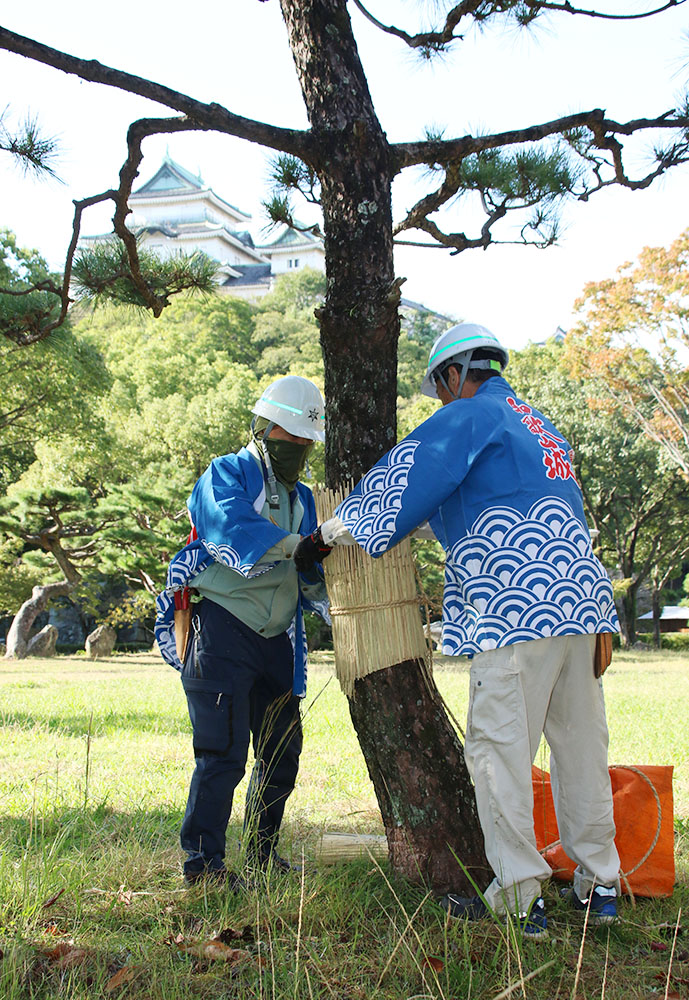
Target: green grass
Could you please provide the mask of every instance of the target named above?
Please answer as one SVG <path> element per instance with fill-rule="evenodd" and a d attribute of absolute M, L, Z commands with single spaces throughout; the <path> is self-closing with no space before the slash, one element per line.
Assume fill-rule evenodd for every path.
<path fill-rule="evenodd" d="M 591 997 L 634 998 L 686 996 L 689 966 L 686 940 L 679 936 L 671 967 L 672 933 L 680 909 L 689 906 L 687 867 L 689 856 L 689 659 L 678 653 L 618 654 L 605 678 L 613 763 L 673 763 L 678 883 L 672 899 L 622 903 L 623 921 L 608 931 L 586 929 L 559 899 L 557 885 L 545 889 L 552 934 L 548 943 L 518 944 L 500 921 L 474 927 L 447 921 L 437 904 L 418 889 L 393 881 L 387 866 L 366 860 L 308 872 L 303 879 L 273 879 L 237 897 L 218 890 L 183 890 L 177 836 L 192 766 L 191 741 L 185 701 L 177 675 L 153 654 L 124 655 L 92 664 L 79 656 L 1 663 L 0 676 L 0 992 L 2 999 L 110 996 L 133 998 L 331 998 L 494 998 L 514 985 L 510 996 L 549 998 Z M 314 655 L 305 712 L 305 745 L 298 786 L 289 803 L 282 840 L 284 854 L 308 857 L 322 831 L 382 832 L 375 798 L 329 655 Z M 469 676 L 465 665 L 438 656 L 435 676 L 453 715 L 464 722 Z M 230 942 L 250 955 L 235 966 L 184 952 L 179 945 L 196 945 L 231 927 L 244 939 Z M 244 787 L 240 785 L 228 837 L 228 860 L 238 857 Z M 132 978 L 106 992 L 107 985 L 122 966 Z"/>

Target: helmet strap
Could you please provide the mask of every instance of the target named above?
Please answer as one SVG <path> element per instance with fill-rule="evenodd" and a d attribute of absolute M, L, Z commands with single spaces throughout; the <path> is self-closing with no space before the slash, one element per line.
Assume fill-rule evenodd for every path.
<path fill-rule="evenodd" d="M 456 398 L 460 398 L 462 391 L 468 372 L 473 355 L 473 351 L 468 353 L 465 359 L 461 362 L 460 369 L 460 379 Z"/>
<path fill-rule="evenodd" d="M 440 382 L 450 396 L 456 399 L 457 398 L 450 388 L 443 374 L 440 372 L 436 381 Z"/>
<path fill-rule="evenodd" d="M 458 389 L 456 393 L 452 391 L 443 373 L 439 373 L 437 381 L 441 383 L 449 395 L 455 400 L 459 399 L 467 376 L 473 354 L 473 352 L 467 352 L 462 361 L 454 360 L 449 363 L 446 368 L 453 366 L 459 370 L 459 382 Z"/>
<path fill-rule="evenodd" d="M 261 446 L 267 473 L 267 481 L 269 489 L 269 505 L 271 509 L 279 509 L 279 496 L 277 488 L 277 481 L 273 470 L 271 461 L 267 446 L 266 441 L 271 431 L 276 424 L 271 421 L 264 430 L 261 440 Z"/>

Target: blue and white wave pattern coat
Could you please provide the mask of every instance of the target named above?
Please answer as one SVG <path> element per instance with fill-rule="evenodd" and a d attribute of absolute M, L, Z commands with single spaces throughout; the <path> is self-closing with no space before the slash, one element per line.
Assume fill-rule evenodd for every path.
<path fill-rule="evenodd" d="M 469 655 L 514 643 L 552 636 L 618 631 L 610 578 L 592 550 L 580 490 L 574 475 L 568 443 L 542 414 L 516 398 L 505 379 L 493 378 L 482 385 L 473 398 L 454 402 L 438 410 L 382 458 L 338 508 L 336 512 L 360 545 L 374 557 L 381 555 L 427 519 L 446 552 L 443 616 L 443 653 L 450 655 Z"/>
<path fill-rule="evenodd" d="M 190 585 L 190 581 L 213 562 L 219 562 L 247 578 L 269 571 L 275 563 L 256 564 L 263 555 L 286 536 L 286 532 L 261 515 L 266 496 L 264 479 L 259 463 L 244 447 L 237 453 L 216 458 L 196 483 L 188 501 L 189 515 L 199 537 L 177 552 L 170 562 L 165 590 L 158 594 L 155 637 L 163 658 L 179 671 L 183 668 L 176 651 L 174 631 L 174 594 Z M 329 621 L 327 601 L 313 602 L 300 595 L 292 623 L 288 631 L 295 651 L 294 694 L 301 697 L 305 694 L 307 645 L 302 610 L 313 610 Z M 295 489 L 305 511 L 299 529 L 300 534 L 310 534 L 317 526 L 314 499 L 308 487 L 298 482 Z"/>

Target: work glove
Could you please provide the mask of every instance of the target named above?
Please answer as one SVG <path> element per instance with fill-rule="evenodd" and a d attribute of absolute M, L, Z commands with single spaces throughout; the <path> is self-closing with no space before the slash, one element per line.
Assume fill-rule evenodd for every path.
<path fill-rule="evenodd" d="M 332 546 L 326 545 L 323 541 L 320 527 L 309 535 L 302 536 L 293 553 L 293 558 L 296 569 L 301 573 L 307 572 L 313 568 L 316 563 L 320 563 L 332 552 Z"/>

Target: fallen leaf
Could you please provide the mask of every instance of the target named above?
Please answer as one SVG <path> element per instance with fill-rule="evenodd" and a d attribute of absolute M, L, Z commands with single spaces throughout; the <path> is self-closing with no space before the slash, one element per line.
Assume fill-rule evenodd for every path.
<path fill-rule="evenodd" d="M 433 956 L 426 955 L 424 958 L 424 965 L 426 965 L 433 969 L 435 972 L 439 972 L 443 970 L 444 966 L 444 962 L 440 959 Z"/>
<path fill-rule="evenodd" d="M 53 920 L 48 920 L 44 925 L 42 929 L 43 933 L 47 935 L 54 936 L 62 936 L 62 932 L 60 929 L 58 924 Z"/>
<path fill-rule="evenodd" d="M 61 896 L 65 891 L 64 887 L 61 889 L 42 904 L 42 909 L 47 909 L 51 907 Z"/>
<path fill-rule="evenodd" d="M 61 942 L 50 949 L 44 951 L 43 953 L 48 960 L 51 961 L 57 960 L 75 948 L 73 939 L 71 939 Z"/>
<path fill-rule="evenodd" d="M 142 972 L 142 967 L 125 965 L 116 973 L 110 978 L 105 987 L 105 992 L 109 993 L 113 992 L 134 979 Z"/>
<path fill-rule="evenodd" d="M 651 951 L 658 952 L 662 952 L 667 951 L 669 947 L 666 943 L 658 942 L 651 942 L 650 947 Z"/>
<path fill-rule="evenodd" d="M 48 955 L 51 964 L 56 968 L 62 970 L 83 964 L 89 954 L 88 949 L 72 946 L 63 951 L 58 955 Z M 55 952 L 59 951 L 60 946 L 53 951 Z"/>

